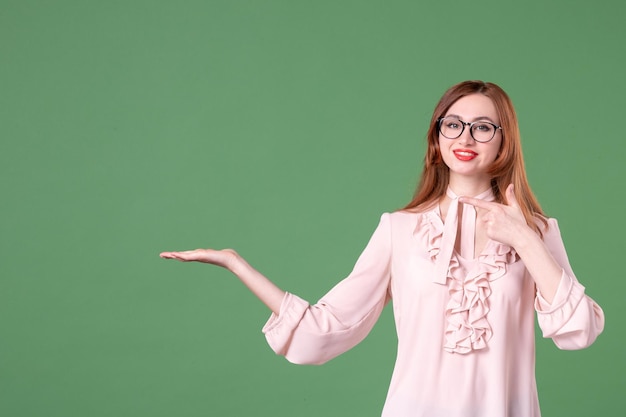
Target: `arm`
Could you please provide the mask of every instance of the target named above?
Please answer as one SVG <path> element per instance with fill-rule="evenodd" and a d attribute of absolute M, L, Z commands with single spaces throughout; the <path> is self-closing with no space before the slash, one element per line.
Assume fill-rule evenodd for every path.
<path fill-rule="evenodd" d="M 473 205 L 483 212 L 481 219 L 489 238 L 513 247 L 522 260 L 534 281 L 538 289 L 546 301 L 551 302 L 557 290 L 562 274 L 562 269 L 555 259 L 538 234 L 533 231 L 527 224 L 520 208 L 516 200 L 512 184 L 506 189 L 507 205 L 493 202 L 488 202 L 472 198 L 463 197 L 459 200 L 463 203 Z"/>
<path fill-rule="evenodd" d="M 538 321 L 545 337 L 552 338 L 561 349 L 579 349 L 589 346 L 604 329 L 604 316 L 602 310 L 592 299 L 585 295 L 585 289 L 576 279 L 569 263 L 556 221 L 550 218 L 549 225 L 542 239 L 527 225 L 515 198 L 511 185 L 506 191 L 509 204 L 505 205 L 463 197 L 460 201 L 482 208 L 485 213 L 482 217 L 489 237 L 512 247 L 517 252 L 535 283 L 537 290 L 535 307 L 538 314 Z"/>
<path fill-rule="evenodd" d="M 379 225 L 359 258 L 350 274 L 313 305 L 292 294 L 287 294 L 283 301 L 279 314 L 273 314 L 263 329 L 269 344 L 276 353 L 285 356 L 289 361 L 299 364 L 322 364 L 350 349 L 364 339 L 376 322 L 389 298 L 388 290 L 391 277 L 391 224 L 390 215 L 384 213 Z"/>
<path fill-rule="evenodd" d="M 231 249 L 226 249 L 221 251 L 209 249 L 195 249 L 197 250 L 178 252 L 162 252 L 159 257 L 166 259 L 175 259 L 185 262 L 200 262 L 212 264 L 226 268 L 233 273 L 271 310 L 276 314 L 278 314 L 282 300 L 286 293 L 267 278 L 247 263 L 238 253 Z"/>
<path fill-rule="evenodd" d="M 578 282 L 570 265 L 556 219 L 549 219 L 549 227 L 544 236 L 545 245 L 551 252 L 558 264 L 562 266 L 562 277 L 551 303 L 544 299 L 540 293 L 536 296 L 535 305 L 539 323 L 544 337 L 551 338 L 559 348 L 569 350 L 585 348 L 592 344 L 604 328 L 604 314 L 601 308 L 595 301 L 585 294 L 585 288 Z"/>
<path fill-rule="evenodd" d="M 563 269 L 555 259 L 550 251 L 540 236 L 531 229 L 525 223 L 516 228 L 514 233 L 517 235 L 517 239 L 512 246 L 520 257 L 529 273 L 532 277 L 539 293 L 549 304 L 553 301 L 563 274 Z"/>
<path fill-rule="evenodd" d="M 175 259 L 185 262 L 202 262 L 220 266 L 232 271 L 260 299 L 271 309 L 273 313 L 263 330 L 270 345 L 275 352 L 284 356 L 293 363 L 308 364 L 321 364 L 348 350 L 364 339 L 375 323 L 388 299 L 388 289 L 390 277 L 391 235 L 389 215 L 385 214 L 350 275 L 336 286 L 314 305 L 292 294 L 284 292 L 252 267 L 233 250 L 227 249 L 219 251 L 207 249 L 179 252 L 163 252 L 160 256 L 165 259 Z"/>

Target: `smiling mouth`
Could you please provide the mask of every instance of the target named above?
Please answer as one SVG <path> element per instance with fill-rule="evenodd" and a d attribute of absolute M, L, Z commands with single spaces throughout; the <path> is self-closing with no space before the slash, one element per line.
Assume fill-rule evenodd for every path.
<path fill-rule="evenodd" d="M 457 159 L 461 160 L 462 161 L 468 161 L 473 159 L 479 155 L 477 153 L 470 150 L 455 150 L 453 152 Z"/>

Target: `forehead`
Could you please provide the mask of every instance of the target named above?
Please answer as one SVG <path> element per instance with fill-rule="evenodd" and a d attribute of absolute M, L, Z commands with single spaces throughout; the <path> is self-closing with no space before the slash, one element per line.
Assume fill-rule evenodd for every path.
<path fill-rule="evenodd" d="M 484 117 L 491 119 L 497 122 L 498 120 L 498 114 L 495 106 L 492 100 L 487 96 L 480 94 L 471 94 L 473 95 L 464 96 L 453 103 L 446 113 L 446 115 L 456 115 L 464 119 L 469 120 Z"/>

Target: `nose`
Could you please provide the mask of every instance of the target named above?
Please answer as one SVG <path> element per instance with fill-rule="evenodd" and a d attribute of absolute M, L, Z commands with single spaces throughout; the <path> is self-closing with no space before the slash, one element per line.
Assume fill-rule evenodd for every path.
<path fill-rule="evenodd" d="M 465 127 L 462 132 L 458 139 L 461 142 L 467 144 L 473 144 L 476 142 L 471 134 L 471 128 L 470 123 L 461 122 L 465 124 L 464 128 Z"/>

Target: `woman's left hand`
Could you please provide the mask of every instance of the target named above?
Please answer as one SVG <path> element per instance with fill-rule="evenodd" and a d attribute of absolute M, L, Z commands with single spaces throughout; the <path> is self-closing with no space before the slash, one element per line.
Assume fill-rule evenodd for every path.
<path fill-rule="evenodd" d="M 483 213 L 477 215 L 477 221 L 483 221 L 487 236 L 491 239 L 508 245 L 515 248 L 520 241 L 530 229 L 527 224 L 522 211 L 515 197 L 513 183 L 506 188 L 506 194 L 507 204 L 486 201 L 468 197 L 461 197 L 459 202 L 472 205 L 477 208 L 482 209 Z"/>

